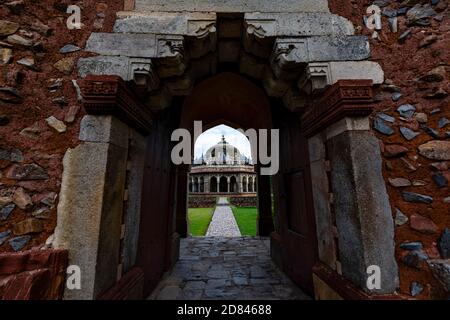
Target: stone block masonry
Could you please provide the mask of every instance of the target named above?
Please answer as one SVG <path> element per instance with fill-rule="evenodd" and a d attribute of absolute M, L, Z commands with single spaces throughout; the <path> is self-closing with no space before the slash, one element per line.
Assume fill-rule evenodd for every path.
<path fill-rule="evenodd" d="M 252 0 L 248 1 L 232 0 L 227 1 L 217 0 L 202 0 L 193 2 L 188 0 L 172 0 L 168 1 L 162 0 L 155 1 L 151 0 L 135 0 L 135 10 L 140 11 L 144 10 L 149 11 L 160 11 L 179 12 L 188 11 L 230 13 L 243 12 L 329 12 L 327 0 L 304 0 L 300 1 L 294 0 L 287 0 L 276 2 L 269 0 Z"/>

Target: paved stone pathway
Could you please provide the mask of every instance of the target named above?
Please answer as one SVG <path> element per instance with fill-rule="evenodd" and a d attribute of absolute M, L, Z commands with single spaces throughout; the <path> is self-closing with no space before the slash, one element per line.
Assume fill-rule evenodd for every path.
<path fill-rule="evenodd" d="M 288 279 L 271 261 L 269 253 L 269 239 L 256 237 L 239 237 L 233 238 L 223 237 L 197 238 L 181 239 L 180 258 L 170 274 L 162 281 L 149 298 L 160 300 L 220 300 L 224 299 L 235 300 L 309 300 L 310 298 Z"/>
<path fill-rule="evenodd" d="M 240 231 L 231 209 L 226 198 L 224 197 L 220 197 L 213 215 L 213 217 L 206 234 L 207 237 L 237 237 L 241 236 Z"/>

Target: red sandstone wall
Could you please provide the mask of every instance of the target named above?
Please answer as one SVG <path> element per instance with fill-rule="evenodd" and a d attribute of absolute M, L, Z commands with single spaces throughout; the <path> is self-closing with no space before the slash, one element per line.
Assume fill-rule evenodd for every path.
<path fill-rule="evenodd" d="M 393 102 L 391 98 L 392 93 L 387 86 L 383 86 L 376 92 L 378 101 L 373 119 L 380 111 L 397 119 L 393 125 L 388 123 L 395 131 L 390 137 L 373 130 L 380 140 L 382 152 L 387 156 L 388 146 L 404 147 L 406 152 L 402 155 L 391 157 L 384 156 L 384 175 L 386 179 L 394 217 L 396 208 L 400 209 L 410 220 L 405 224 L 396 228 L 396 254 L 399 262 L 401 293 L 409 295 L 411 282 L 418 282 L 425 288 L 416 298 L 435 298 L 444 297 L 439 285 L 424 262 L 419 263 L 416 268 L 404 264 L 404 256 L 409 252 L 398 247 L 402 242 L 419 241 L 423 243 L 426 253 L 431 259 L 441 257 L 436 245 L 444 228 L 450 228 L 450 203 L 443 200 L 450 195 L 449 186 L 439 188 L 431 177 L 439 171 L 450 183 L 449 161 L 429 160 L 419 154 L 418 147 L 422 144 L 435 139 L 420 128 L 418 120 L 401 121 L 396 110 L 400 105 L 408 103 L 416 106 L 416 112 L 426 114 L 428 118 L 426 126 L 438 130 L 443 137 L 450 129 L 450 124 L 440 130 L 437 122 L 442 118 L 450 119 L 450 100 L 448 96 L 450 92 L 449 78 L 450 48 L 450 15 L 447 1 L 441 0 L 434 8 L 443 18 L 442 22 L 431 18 L 429 26 L 407 25 L 405 16 L 399 16 L 399 33 L 390 32 L 387 18 L 383 16 L 383 29 L 378 39 L 371 39 L 372 59 L 380 64 L 385 72 L 385 79 L 390 79 L 394 85 L 399 87 L 403 95 L 398 102 Z M 371 32 L 363 26 L 363 16 L 367 7 L 375 1 L 329 0 L 331 12 L 349 18 L 364 35 L 372 36 Z M 432 196 L 434 200 L 430 205 L 405 202 L 400 193 L 404 190 Z M 439 66 L 445 66 L 447 72 L 444 80 L 437 82 L 420 81 L 420 78 L 434 68 Z M 425 185 L 402 188 L 390 186 L 387 178 L 404 178 L 423 181 Z M 420 133 L 414 140 L 407 141 L 398 130 L 401 125 Z M 404 43 L 399 43 L 398 37 L 409 29 L 411 34 Z M 401 1 L 383 1 L 389 3 L 388 8 L 399 9 Z M 428 219 L 421 222 L 411 221 L 411 215 L 419 215 Z M 443 97 L 431 99 L 426 97 L 435 94 L 440 89 Z M 420 47 L 425 39 L 435 41 L 425 47 Z M 431 3 L 431 1 L 404 1 L 411 3 Z M 430 163 L 440 163 L 440 169 L 433 168 Z M 431 111 L 440 108 L 440 112 L 433 115 Z M 436 226 L 430 224 L 430 219 Z"/>
<path fill-rule="evenodd" d="M 14 251 L 9 242 L 13 237 L 22 236 L 16 249 L 23 250 L 42 245 L 53 232 L 56 224 L 56 207 L 62 172 L 62 159 L 67 149 L 75 147 L 78 143 L 79 122 L 83 113 L 71 80 L 76 79 L 77 73 L 73 65 L 80 56 L 82 51 L 64 54 L 58 52 L 64 45 L 71 44 L 83 48 L 88 37 L 92 31 L 111 31 L 116 12 L 123 8 L 123 0 L 96 1 L 92 0 L 76 1 L 46 0 L 36 1 L 26 0 L 12 7 L 6 4 L 12 1 L 2 1 L 0 5 L 0 20 L 7 20 L 17 23 L 19 28 L 14 34 L 32 42 L 32 46 L 8 45 L 7 35 L 11 30 L 0 33 L 0 50 L 10 47 L 13 57 L 9 63 L 1 65 L 0 88 L 13 88 L 18 96 L 0 90 L 0 208 L 10 205 L 15 207 L 9 215 L 5 209 L 0 212 L 0 232 L 11 232 L 10 236 L 0 238 L 0 252 Z M 82 22 L 83 26 L 81 30 L 67 30 L 66 21 L 69 15 L 65 13 L 69 4 L 78 4 L 82 9 Z M 64 122 L 67 128 L 65 133 L 59 133 L 45 122 L 51 115 Z M 35 66 L 27 67 L 17 63 L 23 58 L 34 58 Z M 64 66 L 68 68 L 66 73 L 60 71 L 53 65 L 63 58 Z M 57 79 L 62 79 L 62 86 L 52 90 L 48 88 Z M 66 103 L 58 104 L 54 99 L 63 97 Z M 67 118 L 72 113 L 76 115 L 73 123 Z M 31 129 L 23 131 L 26 127 Z"/>
<path fill-rule="evenodd" d="M 4 254 L 0 255 L 0 300 L 53 300 L 60 299 L 62 296 L 67 265 L 68 255 L 67 250 L 33 250 L 24 252 Z"/>

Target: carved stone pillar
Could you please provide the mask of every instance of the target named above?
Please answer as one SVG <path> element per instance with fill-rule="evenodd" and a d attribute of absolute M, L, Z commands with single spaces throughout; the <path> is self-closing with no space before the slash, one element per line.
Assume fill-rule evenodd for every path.
<path fill-rule="evenodd" d="M 381 170 L 381 159 L 379 143 L 371 132 L 368 116 L 372 113 L 373 94 L 371 81 L 363 80 L 339 81 L 327 90 L 321 100 L 316 102 L 312 108 L 305 113 L 302 123 L 306 136 L 311 137 L 309 142 L 310 148 L 311 172 L 313 179 L 313 193 L 319 254 L 320 260 L 348 280 L 370 294 L 384 294 L 394 292 L 398 285 L 398 270 L 394 253 L 394 227 L 389 200 Z M 367 277 L 367 268 L 372 265 L 380 266 L 381 273 L 381 289 L 369 290 L 366 285 Z M 338 255 L 334 251 L 333 228 L 337 230 Z M 331 185 L 332 189 L 328 189 L 329 184 L 327 170 L 330 170 Z M 323 287 L 323 283 L 315 281 L 315 285 Z M 328 160 L 324 159 L 326 153 Z M 334 213 L 330 205 L 334 208 Z"/>
<path fill-rule="evenodd" d="M 143 139 L 134 129 L 143 135 L 147 134 L 152 121 L 150 113 L 127 88 L 120 78 L 112 76 L 92 77 L 79 82 L 83 99 L 84 108 L 88 114 L 81 121 L 79 138 L 81 142 L 76 148 L 68 150 L 64 158 L 64 168 L 58 210 L 58 222 L 55 232 L 54 247 L 67 249 L 69 253 L 69 264 L 78 265 L 82 270 L 81 290 L 65 290 L 65 299 L 96 299 L 98 295 L 115 285 L 122 274 L 121 268 L 130 269 L 135 259 L 135 252 L 140 216 L 139 204 L 141 199 L 125 196 L 130 190 L 137 193 L 141 190 L 144 154 Z M 134 161 L 135 167 L 128 173 L 130 178 L 127 183 L 127 161 Z M 125 227 L 125 238 L 122 238 L 122 227 Z M 125 251 L 120 251 L 122 240 Z M 121 225 L 124 218 L 125 226 Z M 120 261 L 123 253 L 124 260 Z"/>

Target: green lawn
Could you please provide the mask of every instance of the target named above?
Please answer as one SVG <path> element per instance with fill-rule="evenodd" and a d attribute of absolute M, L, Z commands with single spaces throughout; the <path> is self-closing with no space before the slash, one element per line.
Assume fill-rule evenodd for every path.
<path fill-rule="evenodd" d="M 235 218 L 239 227 L 240 231 L 243 236 L 256 236 L 257 227 L 256 224 L 258 212 L 256 207 L 234 207 L 233 205 L 232 210 Z"/>
<path fill-rule="evenodd" d="M 191 236 L 203 236 L 205 235 L 212 218 L 214 210 L 214 208 L 189 208 L 188 211 L 189 231 Z"/>

